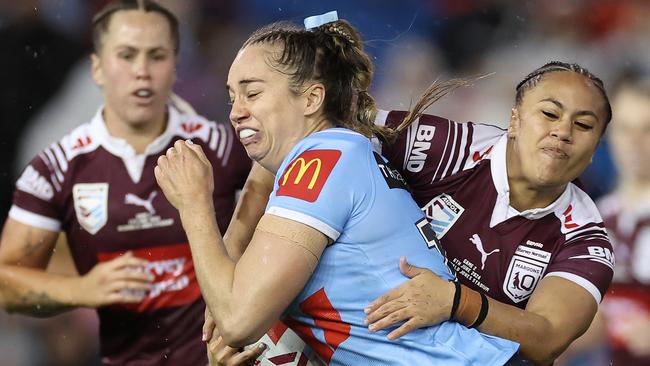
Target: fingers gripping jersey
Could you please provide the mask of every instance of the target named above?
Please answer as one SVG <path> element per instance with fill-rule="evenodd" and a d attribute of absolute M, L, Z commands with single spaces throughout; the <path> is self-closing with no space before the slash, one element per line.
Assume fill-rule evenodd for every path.
<path fill-rule="evenodd" d="M 220 229 L 225 230 L 234 209 L 235 194 L 243 185 L 251 164 L 243 148 L 236 140 L 231 127 L 210 122 L 199 116 L 182 115 L 170 106 L 167 128 L 141 155 L 137 155 L 127 143 L 108 134 L 100 110 L 91 122 L 80 126 L 34 158 L 17 182 L 10 217 L 27 225 L 52 231 L 65 230 L 77 270 L 84 275 L 100 262 L 112 260 L 128 250 L 150 262 L 147 271 L 155 277 L 153 286 L 140 303 L 99 308 L 101 349 L 104 364 L 173 365 L 207 364 L 204 344 L 200 338 L 204 307 L 194 272 L 190 250 L 176 210 L 168 203 L 157 184 L 153 172 L 158 157 L 178 139 L 191 139 L 202 146 L 213 167 L 215 180 L 214 205 Z"/>
<path fill-rule="evenodd" d="M 510 206 L 505 154 L 507 141 L 504 130 L 493 126 L 468 122 L 460 124 L 440 117 L 423 115 L 400 136 L 395 144 L 381 146 L 382 153 L 395 163 L 411 188 L 415 199 L 431 222 L 461 282 L 502 302 L 525 308 L 528 299 L 541 279 L 550 275 L 562 277 L 584 287 L 599 303 L 611 280 L 614 256 L 601 218 L 592 200 L 574 184 L 570 183 L 563 194 L 549 207 L 518 212 Z M 396 127 L 405 116 L 404 112 L 380 113 L 377 123 Z"/>
<path fill-rule="evenodd" d="M 295 331 L 330 365 L 428 365 L 432 364 L 459 365 L 503 364 L 517 350 L 517 345 L 509 341 L 484 335 L 453 322 L 445 322 L 437 326 L 417 330 L 396 341 L 387 341 L 385 332 L 369 333 L 364 323 L 363 308 L 380 295 L 406 281 L 398 267 L 400 256 L 406 256 L 411 263 L 430 269 L 446 280 L 453 278 L 442 255 L 438 251 L 422 212 L 411 198 L 400 175 L 389 166 L 381 156 L 373 154 L 370 140 L 359 134 L 339 128 L 315 133 L 297 144 L 280 167 L 266 212 L 297 221 L 319 230 L 334 241 L 323 253 L 316 269 L 305 287 L 287 311 L 285 321 Z"/>

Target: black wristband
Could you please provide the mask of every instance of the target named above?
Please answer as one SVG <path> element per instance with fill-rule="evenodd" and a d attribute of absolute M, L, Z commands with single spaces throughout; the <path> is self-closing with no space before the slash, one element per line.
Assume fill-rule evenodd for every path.
<path fill-rule="evenodd" d="M 453 281 L 455 288 L 454 298 L 453 299 L 452 306 L 449 319 L 453 321 L 456 312 L 458 308 L 460 302 L 461 290 L 461 286 L 458 280 L 454 281 Z"/>
<path fill-rule="evenodd" d="M 468 328 L 476 328 L 481 325 L 487 316 L 489 308 L 489 302 L 487 297 L 484 293 L 480 292 L 481 300 L 481 308 L 478 316 L 474 323 L 469 326 Z"/>

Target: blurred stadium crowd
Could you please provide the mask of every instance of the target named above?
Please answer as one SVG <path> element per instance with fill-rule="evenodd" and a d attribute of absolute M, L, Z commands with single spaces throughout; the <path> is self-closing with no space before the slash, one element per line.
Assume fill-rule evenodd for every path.
<path fill-rule="evenodd" d="M 357 1 L 239 0 L 160 0 L 179 17 L 181 25 L 181 48 L 175 92 L 190 102 L 198 112 L 212 119 L 226 123 L 229 109 L 225 84 L 228 68 L 240 44 L 252 30 L 263 24 L 278 20 L 289 20 L 301 24 L 303 17 L 335 9 L 361 31 L 376 64 L 376 82 L 371 92 L 382 109 L 407 109 L 432 80 L 463 76 L 491 74 L 471 87 L 460 90 L 431 107 L 429 112 L 460 121 L 468 120 L 505 126 L 514 96 L 513 86 L 528 72 L 551 60 L 579 62 L 612 86 L 624 74 L 650 65 L 650 21 L 650 2 L 642 0 L 547 0 L 543 1 L 471 0 L 361 0 Z M 91 17 L 107 1 L 101 0 L 0 0 L 0 120 L 0 225 L 5 219 L 10 205 L 14 182 L 30 158 L 74 126 L 90 119 L 101 102 L 101 94 L 92 81 L 89 63 Z M 98 365 L 96 320 L 94 313 L 78 310 L 45 321 L 0 312 L 0 365 Z M 616 172 L 608 153 L 606 138 L 584 178 L 585 186 L 595 199 L 610 191 L 616 183 Z M 74 274 L 74 268 L 64 255 L 50 265 L 57 271 Z"/>

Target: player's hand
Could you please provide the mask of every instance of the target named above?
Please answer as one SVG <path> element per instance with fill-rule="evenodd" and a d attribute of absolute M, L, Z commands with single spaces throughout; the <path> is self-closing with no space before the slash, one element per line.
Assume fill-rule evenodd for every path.
<path fill-rule="evenodd" d="M 169 202 L 180 211 L 198 203 L 211 203 L 214 186 L 212 167 L 200 146 L 179 139 L 166 153 L 158 158 L 158 164 L 153 171 L 158 183 Z"/>
<path fill-rule="evenodd" d="M 267 346 L 265 343 L 260 343 L 254 347 L 247 349 L 238 349 L 227 346 L 220 335 L 218 335 L 218 332 L 215 328 L 214 336 L 207 345 L 207 351 L 210 366 L 238 366 L 242 365 L 246 366 L 255 364 L 256 359 L 266 350 Z"/>
<path fill-rule="evenodd" d="M 145 271 L 148 261 L 135 257 L 131 252 L 128 252 L 116 258 L 106 262 L 99 263 L 89 272 L 85 275 L 79 278 L 79 287 L 74 289 L 79 301 L 79 306 L 96 307 L 119 303 L 137 303 L 141 301 L 149 290 L 154 279 L 153 275 Z"/>
<path fill-rule="evenodd" d="M 400 269 L 403 274 L 411 279 L 397 288 L 393 289 L 374 301 L 364 310 L 367 315 L 367 322 L 369 330 L 373 332 L 381 330 L 400 322 L 405 322 L 387 335 L 389 339 L 394 340 L 416 329 L 437 324 L 449 319 L 455 290 L 453 283 L 442 279 L 429 270 L 410 265 L 403 256 L 399 264 Z"/>
<path fill-rule="evenodd" d="M 202 340 L 208 342 L 212 339 L 215 332 L 216 324 L 207 305 L 206 304 L 204 319 L 204 323 L 202 329 Z"/>

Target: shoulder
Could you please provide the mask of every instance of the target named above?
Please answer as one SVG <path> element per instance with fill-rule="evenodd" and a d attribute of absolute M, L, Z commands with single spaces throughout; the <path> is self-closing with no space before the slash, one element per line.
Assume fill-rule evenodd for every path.
<path fill-rule="evenodd" d="M 312 134 L 304 139 L 296 146 L 298 151 L 302 151 L 314 149 L 333 149 L 338 150 L 344 153 L 351 152 L 349 153 L 359 152 L 364 150 L 371 151 L 372 148 L 370 139 L 352 130 L 341 128 L 333 128 Z"/>

